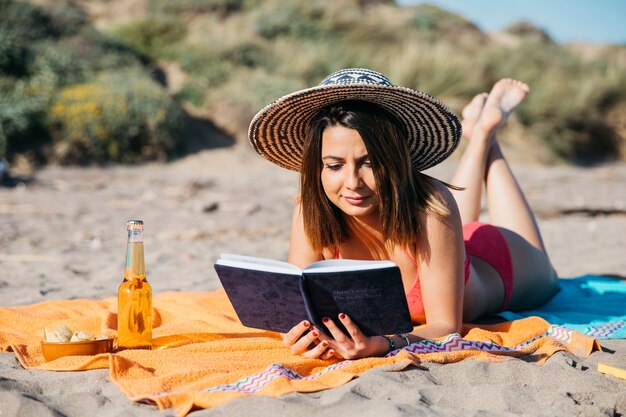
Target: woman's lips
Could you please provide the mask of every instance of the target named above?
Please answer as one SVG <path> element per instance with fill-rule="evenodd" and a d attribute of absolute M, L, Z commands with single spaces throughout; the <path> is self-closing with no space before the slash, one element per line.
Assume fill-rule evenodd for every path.
<path fill-rule="evenodd" d="M 344 196 L 344 200 L 348 202 L 349 204 L 354 205 L 361 205 L 368 197 L 361 196 L 357 196 L 353 197 Z"/>

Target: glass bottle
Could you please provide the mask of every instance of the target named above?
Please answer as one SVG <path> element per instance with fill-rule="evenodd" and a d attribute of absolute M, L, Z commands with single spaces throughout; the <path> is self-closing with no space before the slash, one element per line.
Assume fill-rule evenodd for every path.
<path fill-rule="evenodd" d="M 124 280 L 118 288 L 118 349 L 151 349 L 152 343 L 152 289 L 146 279 L 144 257 L 143 234 L 143 222 L 139 220 L 131 220 L 127 222 L 128 239 Z"/>

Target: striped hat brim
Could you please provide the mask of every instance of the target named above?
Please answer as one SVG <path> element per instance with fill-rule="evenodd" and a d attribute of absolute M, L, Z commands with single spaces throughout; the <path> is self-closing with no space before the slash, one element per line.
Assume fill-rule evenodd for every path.
<path fill-rule="evenodd" d="M 312 120 L 321 109 L 333 103 L 348 100 L 360 100 L 373 103 L 389 111 L 405 126 L 412 164 L 415 169 L 420 171 L 431 167 L 441 162 L 451 155 L 458 145 L 461 135 L 461 124 L 456 115 L 438 99 L 420 91 L 400 86 L 363 84 L 322 85 L 295 92 L 280 98 L 259 111 L 250 124 L 248 135 L 250 143 L 257 152 L 268 160 L 284 168 L 300 172 L 305 141 L 308 136 Z"/>

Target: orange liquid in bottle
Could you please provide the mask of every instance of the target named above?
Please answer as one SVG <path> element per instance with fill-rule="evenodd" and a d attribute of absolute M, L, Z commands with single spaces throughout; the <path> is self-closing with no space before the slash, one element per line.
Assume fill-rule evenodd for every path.
<path fill-rule="evenodd" d="M 152 292 L 150 284 L 147 282 L 144 267 L 144 255 L 143 242 L 134 240 L 141 240 L 141 229 L 137 235 L 136 231 L 131 231 L 129 226 L 129 240 L 127 248 L 127 255 L 124 279 L 118 290 L 118 349 L 151 349 L 152 343 Z M 130 237 L 133 232 L 135 237 Z"/>

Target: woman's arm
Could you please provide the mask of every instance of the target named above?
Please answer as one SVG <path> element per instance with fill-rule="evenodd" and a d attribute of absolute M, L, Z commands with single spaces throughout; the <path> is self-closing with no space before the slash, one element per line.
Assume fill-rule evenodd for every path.
<path fill-rule="evenodd" d="M 324 338 L 318 339 L 322 335 L 320 331 L 314 328 L 308 320 L 304 320 L 293 327 L 290 331 L 283 335 L 283 341 L 284 345 L 290 348 L 292 353 L 298 355 L 309 358 L 317 358 L 328 359 L 334 356 L 334 350 L 328 349 L 329 345 L 329 341 Z M 323 255 L 321 251 L 317 251 L 312 248 L 309 241 L 304 228 L 301 204 L 299 201 L 295 206 L 292 217 L 291 231 L 288 261 L 302 269 L 312 263 L 323 259 Z"/>
<path fill-rule="evenodd" d="M 463 239 L 461 219 L 456 203 L 450 191 L 442 184 L 436 183 L 439 199 L 448 209 L 450 213 L 447 217 L 441 218 L 428 212 L 422 215 L 422 232 L 419 237 L 415 258 L 417 262 L 423 303 L 426 319 L 426 325 L 422 326 L 411 333 L 414 337 L 408 336 L 413 341 L 422 338 L 427 339 L 444 336 L 461 330 L 463 306 L 465 248 Z"/>
<path fill-rule="evenodd" d="M 437 183 L 436 187 L 440 200 L 450 213 L 447 217 L 442 218 L 430 213 L 423 214 L 421 220 L 422 229 L 417 245 L 415 258 L 417 262 L 426 319 L 426 323 L 407 335 L 409 342 L 413 343 L 425 339 L 432 339 L 461 331 L 464 288 L 464 270 L 465 252 L 460 215 L 453 196 L 444 185 Z M 331 321 L 323 320 L 333 338 L 329 343 L 329 349 L 335 350 L 334 354 L 343 358 L 351 359 L 369 356 L 382 356 L 390 349 L 390 343 L 381 336 L 368 337 L 362 334 L 356 325 L 352 323 L 349 317 L 340 315 L 339 319 L 348 331 L 346 335 Z M 398 335 L 389 336 L 397 348 L 406 347 L 406 339 Z"/>
<path fill-rule="evenodd" d="M 444 219 L 430 213 L 423 214 L 421 220 L 423 228 L 417 243 L 416 260 L 418 264 L 422 296 L 427 323 L 408 334 L 408 340 L 412 342 L 444 336 L 461 330 L 463 305 L 465 252 L 460 215 L 454 199 L 446 187 L 438 183 L 436 184 L 442 202 L 451 213 Z M 297 342 L 306 327 L 302 324 L 294 327 L 283 340 L 287 346 L 291 346 L 294 353 L 307 357 L 320 357 L 326 359 L 332 354 L 349 360 L 369 356 L 382 356 L 388 351 L 389 343 L 381 336 L 368 337 L 362 334 L 358 328 L 347 315 L 340 315 L 339 319 L 349 332 L 345 335 L 332 321 L 324 318 L 324 322 L 331 333 L 332 339 L 325 336 L 316 328 L 310 327 L 311 333 L 319 334 L 316 348 L 309 350 L 305 347 L 311 342 L 308 338 L 300 343 Z M 305 236 L 299 204 L 294 211 L 289 261 L 302 267 L 322 258 L 322 253 L 315 254 Z M 401 336 L 390 336 L 399 349 L 407 344 Z"/>
<path fill-rule="evenodd" d="M 299 201 L 294 208 L 292 219 L 288 262 L 293 264 L 301 268 L 303 268 L 316 261 L 323 260 L 323 255 L 321 251 L 317 251 L 312 248 L 304 228 L 301 204 Z"/>

